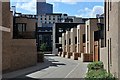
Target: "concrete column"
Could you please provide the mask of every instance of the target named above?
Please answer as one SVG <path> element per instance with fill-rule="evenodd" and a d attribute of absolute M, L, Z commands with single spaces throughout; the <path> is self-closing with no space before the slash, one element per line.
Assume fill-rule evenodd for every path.
<path fill-rule="evenodd" d="M 83 34 L 85 34 L 85 24 L 81 24 L 77 26 L 77 52 L 79 53 L 83 53 L 83 49 L 84 51 L 83 46 Z"/>
<path fill-rule="evenodd" d="M 78 25 L 77 28 L 77 52 L 80 53 L 80 47 L 81 43 L 80 45 L 81 40 L 80 27 L 80 25 Z"/>
<path fill-rule="evenodd" d="M 90 33 L 90 21 L 88 21 L 90 20 L 86 21 L 85 31 L 86 37 L 86 53 L 90 53 L 90 36 L 91 38 Z"/>
<path fill-rule="evenodd" d="M 55 23 L 53 26 L 53 34 L 52 32 L 53 37 L 53 41 L 52 54 L 53 54 L 57 55 L 58 53 L 58 49 L 56 47 L 56 41 L 55 43 L 56 38 L 55 34 L 56 32 Z"/>
<path fill-rule="evenodd" d="M 90 48 L 89 52 L 91 53 L 95 53 L 94 52 L 93 50 L 95 49 L 93 49 L 94 47 L 94 32 L 97 31 L 98 31 L 98 25 L 97 27 L 98 20 L 96 19 L 91 19 L 90 22 L 90 38 L 89 45 L 90 43 Z"/>
<path fill-rule="evenodd" d="M 77 28 L 73 28 L 72 27 L 70 36 L 71 40 L 71 52 L 76 52 L 77 50 L 77 44 L 75 44 L 75 37 L 77 37 Z"/>
<path fill-rule="evenodd" d="M 70 35 L 70 31 L 66 31 L 66 52 L 70 52 L 70 47 L 69 43 Z"/>
<path fill-rule="evenodd" d="M 72 53 L 70 51 L 71 49 L 70 44 L 71 46 L 70 42 L 71 44 L 70 32 L 71 31 L 66 31 L 66 49 L 67 53 L 66 57 L 69 58 L 71 57 Z"/>
<path fill-rule="evenodd" d="M 62 33 L 62 50 L 63 48 L 62 56 L 65 57 L 66 55 L 66 33 Z"/>
<path fill-rule="evenodd" d="M 66 49 L 65 46 L 66 48 L 65 43 L 66 38 L 65 33 L 62 33 L 62 46 L 63 52 L 66 52 Z"/>

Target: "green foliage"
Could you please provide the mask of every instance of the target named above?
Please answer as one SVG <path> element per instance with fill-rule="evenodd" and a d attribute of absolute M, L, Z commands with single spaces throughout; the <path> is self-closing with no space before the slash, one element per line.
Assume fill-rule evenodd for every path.
<path fill-rule="evenodd" d="M 44 42 L 42 45 L 41 43 L 40 50 L 42 50 L 43 52 L 46 51 L 47 46 Z"/>
<path fill-rule="evenodd" d="M 106 70 L 102 69 L 98 69 L 100 70 L 90 70 L 87 74 L 86 78 L 93 78 L 91 79 L 96 78 L 97 79 L 101 78 L 105 78 L 105 79 L 109 78 L 113 78 L 112 74 L 108 74 Z"/>
<path fill-rule="evenodd" d="M 100 62 L 93 62 L 89 64 L 88 64 L 87 68 L 88 66 L 88 70 L 94 70 L 103 69 L 103 62 L 99 61 Z"/>
<path fill-rule="evenodd" d="M 86 74 L 86 80 L 115 80 L 115 79 L 111 73 L 107 73 L 107 72 L 103 67 L 103 65 L 104 67 L 103 62 L 93 62 L 89 64 L 88 64 L 87 68 L 88 66 L 88 72 Z"/>

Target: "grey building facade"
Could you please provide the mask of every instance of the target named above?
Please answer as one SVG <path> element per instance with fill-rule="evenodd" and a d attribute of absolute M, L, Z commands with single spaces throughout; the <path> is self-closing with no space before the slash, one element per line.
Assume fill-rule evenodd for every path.
<path fill-rule="evenodd" d="M 104 6 L 105 10 L 105 29 L 104 33 L 105 37 L 104 35 L 105 39 L 105 46 L 101 48 L 100 49 L 100 60 L 104 63 L 104 67 L 107 71 L 111 73 L 116 77 L 120 79 L 120 66 L 119 68 L 120 64 L 119 65 L 120 61 L 120 45 L 119 47 L 120 43 L 120 22 L 119 24 L 120 20 L 120 1 L 118 0 L 118 2 L 114 2 L 114 0 L 105 0 L 105 8 Z"/>

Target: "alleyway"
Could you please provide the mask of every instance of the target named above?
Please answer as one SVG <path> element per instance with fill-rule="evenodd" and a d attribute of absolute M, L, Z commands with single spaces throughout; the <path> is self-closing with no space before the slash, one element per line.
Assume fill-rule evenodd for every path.
<path fill-rule="evenodd" d="M 87 70 L 87 64 L 89 63 L 84 63 L 79 60 L 74 60 L 60 57 L 52 55 L 46 55 L 45 58 L 45 62 L 43 63 L 38 64 L 35 66 L 21 70 L 13 72 L 6 74 L 4 74 L 4 77 L 7 78 L 30 78 L 32 80 L 36 79 L 49 78 L 84 78 L 85 76 L 85 74 Z"/>

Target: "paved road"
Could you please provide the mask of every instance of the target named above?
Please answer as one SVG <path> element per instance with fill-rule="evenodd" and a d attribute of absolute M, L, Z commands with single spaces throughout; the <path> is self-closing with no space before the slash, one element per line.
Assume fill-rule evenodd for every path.
<path fill-rule="evenodd" d="M 87 64 L 89 63 L 84 63 L 79 60 L 74 60 L 60 57 L 52 55 L 49 55 L 45 56 L 45 62 L 41 64 L 39 64 L 36 66 L 31 67 L 23 70 L 21 70 L 7 74 L 4 75 L 4 77 L 8 77 L 9 78 L 13 77 L 22 78 L 27 78 L 25 77 L 29 78 L 36 79 L 40 78 L 38 79 L 49 78 L 84 78 L 85 76 L 85 74 L 87 70 Z"/>

